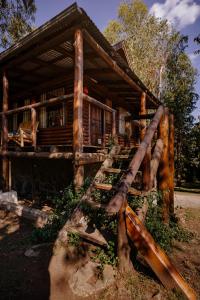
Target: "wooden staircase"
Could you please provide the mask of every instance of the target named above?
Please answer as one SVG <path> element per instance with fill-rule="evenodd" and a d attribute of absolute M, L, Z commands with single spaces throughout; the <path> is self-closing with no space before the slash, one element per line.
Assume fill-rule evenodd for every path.
<path fill-rule="evenodd" d="M 156 114 L 148 129 L 144 139 L 139 148 L 121 148 L 117 144 L 113 147 L 97 173 L 89 187 L 81 199 L 79 204 L 70 218 L 62 229 L 59 234 L 59 238 L 62 242 L 67 243 L 67 232 L 76 232 L 83 238 L 101 246 L 107 246 L 108 244 L 105 238 L 94 225 L 90 228 L 87 217 L 82 208 L 83 203 L 89 205 L 93 208 L 104 208 L 110 214 L 124 214 L 124 218 L 126 233 L 143 256 L 146 261 L 166 288 L 179 288 L 188 299 L 196 299 L 195 293 L 188 285 L 175 268 L 165 253 L 155 242 L 152 237 L 143 224 L 127 204 L 127 195 L 130 194 L 134 196 L 143 196 L 148 195 L 150 191 L 145 192 L 138 188 L 138 183 L 137 176 L 141 178 L 141 172 L 139 168 L 144 157 L 150 140 L 151 141 L 162 115 L 162 108 Z M 111 198 L 109 203 L 102 203 L 96 200 L 94 196 L 96 191 L 102 191 L 106 193 L 111 193 Z M 114 176 L 114 182 L 110 183 L 109 176 Z M 124 208 L 122 213 L 123 206 Z M 118 233 L 119 235 L 119 226 Z"/>

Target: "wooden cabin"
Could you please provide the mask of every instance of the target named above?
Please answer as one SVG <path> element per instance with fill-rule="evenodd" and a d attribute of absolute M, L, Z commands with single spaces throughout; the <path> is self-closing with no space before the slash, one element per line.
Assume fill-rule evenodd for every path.
<path fill-rule="evenodd" d="M 1 134 L 1 185 L 4 190 L 14 189 L 24 197 L 28 194 L 34 194 L 39 190 L 41 194 L 51 190 L 58 191 L 64 187 L 73 179 L 75 186 L 80 187 L 86 177 L 94 172 L 96 165 L 104 161 L 111 144 L 118 143 L 124 147 L 130 147 L 137 146 L 140 141 L 139 127 L 143 123 L 138 121 L 141 114 L 154 113 L 160 104 L 158 99 L 150 92 L 128 66 L 127 62 L 108 42 L 83 9 L 74 4 L 0 54 L 0 73 L 2 81 L 0 92 L 0 98 L 2 110 L 0 114 L 2 127 Z"/>

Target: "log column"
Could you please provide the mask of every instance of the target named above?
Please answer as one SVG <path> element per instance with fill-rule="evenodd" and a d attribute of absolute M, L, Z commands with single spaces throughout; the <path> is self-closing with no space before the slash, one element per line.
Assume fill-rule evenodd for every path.
<path fill-rule="evenodd" d="M 75 59 L 74 90 L 73 113 L 73 142 L 74 164 L 74 183 L 75 189 L 79 189 L 83 185 L 84 177 L 84 167 L 79 165 L 79 154 L 83 152 L 83 35 L 81 30 L 77 29 L 75 32 L 75 41 L 74 45 L 75 51 Z"/>
<path fill-rule="evenodd" d="M 6 72 L 4 70 L 3 77 L 3 104 L 2 113 L 3 111 L 2 120 L 2 151 L 7 151 L 8 143 L 8 126 L 7 117 L 5 114 L 5 113 L 8 109 L 8 92 L 9 86 Z M 2 166 L 3 186 L 3 190 L 4 192 L 9 190 L 9 184 L 10 180 L 9 177 L 9 162 L 8 158 L 3 156 L 2 159 Z"/>
<path fill-rule="evenodd" d="M 163 150 L 161 158 L 160 163 L 158 174 L 158 186 L 160 191 L 162 195 L 162 204 L 161 202 L 162 207 L 163 219 L 164 223 L 169 223 L 169 171 L 169 161 L 168 157 L 169 143 L 169 113 L 167 108 L 164 109 L 164 114 L 159 125 L 159 137 L 163 142 Z"/>
<path fill-rule="evenodd" d="M 174 116 L 173 114 L 169 114 L 169 203 L 170 201 L 169 206 L 170 214 L 173 215 L 174 213 Z"/>
<path fill-rule="evenodd" d="M 36 109 L 32 108 L 31 109 L 31 118 L 32 134 L 32 146 L 34 147 L 34 151 L 36 150 L 36 146 L 37 140 L 36 141 L 37 136 L 36 127 L 37 118 Z"/>
<path fill-rule="evenodd" d="M 143 182 L 143 190 L 147 191 L 149 190 L 150 180 L 150 170 L 151 152 L 151 145 L 149 145 L 142 164 L 142 169 L 143 173 L 142 178 Z M 146 93 L 143 92 L 141 96 L 140 107 L 140 116 L 145 115 L 147 114 L 146 105 Z M 140 134 L 140 143 L 143 140 L 146 133 L 146 129 L 147 125 L 146 119 L 141 119 L 140 122 L 141 127 Z"/>

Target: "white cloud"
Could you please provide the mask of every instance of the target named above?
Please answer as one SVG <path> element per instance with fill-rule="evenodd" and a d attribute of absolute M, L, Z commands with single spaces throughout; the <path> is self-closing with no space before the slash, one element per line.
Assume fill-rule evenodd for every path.
<path fill-rule="evenodd" d="M 157 17 L 161 18 L 166 19 L 170 22 L 180 30 L 189 25 L 193 24 L 200 16 L 200 4 L 197 4 L 195 0 L 165 0 L 165 3 L 158 3 L 158 2 L 153 4 L 149 12 L 153 14 Z"/>
<path fill-rule="evenodd" d="M 192 62 L 193 64 L 194 62 L 198 57 L 199 56 L 193 53 L 191 53 L 187 55 L 189 56 L 189 57 Z"/>

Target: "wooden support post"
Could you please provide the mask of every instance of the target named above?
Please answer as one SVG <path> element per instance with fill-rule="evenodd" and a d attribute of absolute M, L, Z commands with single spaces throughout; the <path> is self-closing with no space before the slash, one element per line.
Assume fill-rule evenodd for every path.
<path fill-rule="evenodd" d="M 164 223 L 168 224 L 169 222 L 169 170 L 169 161 L 168 157 L 169 129 L 169 113 L 167 108 L 164 109 L 164 114 L 159 125 L 159 137 L 163 142 L 163 150 L 160 162 L 159 170 L 158 175 L 158 187 L 162 194 L 162 201 L 163 219 Z"/>
<path fill-rule="evenodd" d="M 127 201 L 125 201 L 122 205 L 122 206 L 118 214 L 118 256 L 119 262 L 118 267 L 119 265 L 119 270 L 121 273 L 133 271 L 133 267 L 132 263 L 130 259 L 130 254 L 131 250 L 128 239 L 126 225 L 126 218 L 125 214 L 127 203 Z"/>
<path fill-rule="evenodd" d="M 124 177 L 120 181 L 118 190 L 114 197 L 112 198 L 107 207 L 106 211 L 110 213 L 115 213 L 119 211 L 124 200 L 126 199 L 128 191 L 132 184 L 138 171 L 142 161 L 143 161 L 145 154 L 149 144 L 150 144 L 154 135 L 158 125 L 163 114 L 163 110 L 164 110 L 163 106 L 160 106 L 157 111 L 155 115 L 148 128 L 144 138 L 133 158 L 129 165 L 128 171 Z"/>
<path fill-rule="evenodd" d="M 32 147 L 33 145 L 35 151 L 36 147 L 36 140 L 37 134 L 36 129 L 36 125 L 37 119 L 36 121 L 37 117 L 36 111 L 33 107 L 31 110 L 31 114 L 32 130 Z"/>
<path fill-rule="evenodd" d="M 169 203 L 170 201 L 169 206 L 170 214 L 173 215 L 174 213 L 174 116 L 173 114 L 169 114 Z"/>
<path fill-rule="evenodd" d="M 151 144 L 150 144 L 147 149 L 142 165 L 143 177 L 142 175 L 143 183 L 143 190 L 147 191 L 149 190 L 150 176 L 150 170 L 151 152 Z M 141 96 L 140 109 L 140 116 L 145 115 L 146 115 L 147 111 L 146 110 L 146 93 L 143 92 Z M 141 119 L 140 122 L 141 126 L 140 133 L 140 142 L 141 140 L 141 143 L 144 138 L 146 131 L 147 124 L 146 119 Z"/>
<path fill-rule="evenodd" d="M 73 114 L 73 141 L 74 165 L 74 185 L 77 190 L 83 185 L 84 177 L 84 167 L 79 165 L 78 162 L 79 158 L 79 154 L 83 152 L 83 35 L 81 30 L 77 29 L 75 32 L 75 41 L 74 45 L 75 51 L 75 63 L 74 86 L 74 91 Z"/>
<path fill-rule="evenodd" d="M 8 126 L 7 117 L 5 114 L 8 110 L 8 92 L 9 86 L 7 76 L 5 71 L 4 70 L 3 77 L 3 106 L 2 113 L 3 111 L 2 118 L 2 151 L 7 151 L 8 143 Z M 3 190 L 4 192 L 9 190 L 9 161 L 7 157 L 3 156 L 2 159 L 2 170 L 3 182 L 4 182 L 3 186 Z"/>
<path fill-rule="evenodd" d="M 156 176 L 160 161 L 163 150 L 163 143 L 161 139 L 158 139 L 156 143 L 156 144 L 152 157 L 151 163 L 150 180 L 150 188 L 151 190 L 154 186 L 154 182 L 156 178 Z"/>

